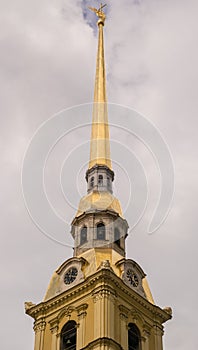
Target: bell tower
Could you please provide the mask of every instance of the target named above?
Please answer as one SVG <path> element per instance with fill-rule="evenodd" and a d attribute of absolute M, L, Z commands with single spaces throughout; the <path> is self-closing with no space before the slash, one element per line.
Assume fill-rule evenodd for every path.
<path fill-rule="evenodd" d="M 35 343 L 34 350 L 78 350 L 82 349 L 147 350 L 162 350 L 163 323 L 171 318 L 171 308 L 162 309 L 154 303 L 146 278 L 146 274 L 136 261 L 125 257 L 125 241 L 127 236 L 128 226 L 127 221 L 124 219 L 119 201 L 113 194 L 113 188 L 114 174 L 111 161 L 110 150 L 105 68 L 103 30 L 105 19 L 102 4 L 99 9 L 90 8 L 98 17 L 98 45 L 95 84 L 89 164 L 85 177 L 87 182 L 87 193 L 80 201 L 78 210 L 71 224 L 71 231 L 74 241 L 74 255 L 63 263 L 53 274 L 48 287 L 43 301 L 36 305 L 30 302 L 25 303 L 25 312 L 34 319 Z"/>

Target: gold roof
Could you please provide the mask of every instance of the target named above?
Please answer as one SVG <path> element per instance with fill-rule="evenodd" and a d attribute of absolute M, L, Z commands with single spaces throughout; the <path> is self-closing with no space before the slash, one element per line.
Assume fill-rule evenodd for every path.
<path fill-rule="evenodd" d="M 118 199 L 114 197 L 111 193 L 107 192 L 103 192 L 95 191 L 91 193 L 90 193 L 82 198 L 80 201 L 78 209 L 76 216 L 78 217 L 79 216 L 85 212 L 92 210 L 112 210 L 119 214 L 122 218 L 122 210 Z"/>
<path fill-rule="evenodd" d="M 98 22 L 98 47 L 96 67 L 94 98 L 93 112 L 91 137 L 90 154 L 89 169 L 93 167 L 96 164 L 109 166 L 110 170 L 112 168 L 110 156 L 109 128 L 108 123 L 107 99 L 106 92 L 105 62 L 104 55 L 104 45 L 103 32 L 104 20 L 97 14 L 100 18 Z"/>

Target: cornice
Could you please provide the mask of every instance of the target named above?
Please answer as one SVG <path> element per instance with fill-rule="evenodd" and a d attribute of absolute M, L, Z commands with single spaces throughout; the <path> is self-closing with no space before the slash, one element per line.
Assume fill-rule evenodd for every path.
<path fill-rule="evenodd" d="M 147 276 L 146 275 L 145 273 L 139 264 L 135 261 L 131 259 L 122 259 L 118 261 L 117 261 L 115 265 L 117 266 L 115 267 L 119 267 L 123 264 L 125 265 L 130 264 L 134 267 L 132 268 L 136 268 L 139 272 L 141 274 L 142 278 Z"/>
<path fill-rule="evenodd" d="M 60 267 L 56 270 L 57 274 L 60 274 L 67 265 L 68 267 L 68 265 L 76 262 L 82 264 L 83 267 L 84 265 L 88 264 L 87 260 L 82 257 L 73 257 L 63 262 Z"/>
<path fill-rule="evenodd" d="M 118 213 L 113 210 L 109 209 L 91 209 L 88 211 L 84 212 L 78 216 L 74 217 L 74 219 L 72 221 L 71 225 L 78 225 L 78 224 L 84 217 L 95 216 L 103 214 L 109 215 L 113 217 L 118 218 L 118 217 L 123 221 L 127 223 L 127 221 L 121 217 Z"/>
<path fill-rule="evenodd" d="M 112 182 L 114 179 L 114 171 L 107 166 L 108 165 L 100 164 L 96 164 L 90 168 L 86 171 L 86 173 L 85 178 L 87 182 L 88 180 L 88 176 L 96 170 L 101 169 L 103 169 L 110 173 L 112 178 Z"/>
<path fill-rule="evenodd" d="M 116 297 L 124 298 L 127 303 L 129 299 L 131 299 L 144 308 L 149 311 L 152 318 L 161 323 L 166 322 L 172 316 L 158 306 L 152 304 L 125 284 L 117 275 L 109 269 L 103 268 L 96 272 L 85 280 L 67 291 L 64 292 L 59 295 L 48 300 L 32 306 L 26 310 L 27 314 L 35 319 L 44 315 L 48 314 L 66 303 L 72 302 L 75 297 L 82 297 L 86 290 L 86 298 L 88 295 L 93 296 L 94 288 L 97 287 L 98 283 L 102 284 L 102 286 L 98 286 L 99 290 L 102 288 L 108 290 L 116 290 Z"/>

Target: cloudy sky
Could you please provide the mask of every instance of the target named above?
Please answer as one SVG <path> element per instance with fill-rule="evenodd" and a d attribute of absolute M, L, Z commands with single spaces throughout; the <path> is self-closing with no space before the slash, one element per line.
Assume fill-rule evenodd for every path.
<path fill-rule="evenodd" d="M 21 184 L 22 164 L 29 142 L 40 126 L 45 125 L 47 120 L 61 110 L 92 101 L 97 40 L 93 15 L 86 10 L 88 5 L 97 7 L 97 1 L 64 0 L 17 0 L 13 2 L 0 0 L 1 8 L 0 35 L 1 105 L 1 197 L 1 297 L 2 301 L 1 312 L 2 325 L 1 345 L 3 349 L 33 349 L 32 319 L 24 314 L 23 301 L 41 302 L 52 273 L 63 261 L 72 255 L 71 241 L 68 224 L 72 220 L 81 195 L 86 191 L 83 171 L 87 168 L 81 160 L 80 146 L 91 132 L 86 128 L 85 133 L 78 130 L 57 146 L 46 167 L 46 183 L 47 193 L 55 209 L 65 220 L 65 233 L 61 232 L 63 222 L 53 230 L 54 239 L 50 239 L 38 228 L 38 223 L 30 218 L 24 202 Z M 108 101 L 134 109 L 153 123 L 163 136 L 170 150 L 173 159 L 175 172 L 175 192 L 170 213 L 166 220 L 154 234 L 148 234 L 147 229 L 155 202 L 158 198 L 159 184 L 155 162 L 142 145 L 132 138 L 127 141 L 143 165 L 149 187 L 148 206 L 141 220 L 128 237 L 127 244 L 127 256 L 137 261 L 146 271 L 155 302 L 162 307 L 170 305 L 173 309 L 173 318 L 165 327 L 164 346 L 165 350 L 193 350 L 198 347 L 197 330 L 198 284 L 196 280 L 197 256 L 197 201 L 198 193 L 196 164 L 198 144 L 197 132 L 198 88 L 198 43 L 198 0 L 114 0 L 108 2 L 107 15 L 108 19 L 105 28 L 105 50 L 107 73 Z M 123 180 L 125 172 L 118 167 L 115 159 L 116 180 L 115 191 L 125 209 L 128 191 L 128 182 Z M 75 152 L 62 173 L 64 192 L 72 205 L 66 207 L 59 199 L 58 187 L 61 167 L 69 151 L 69 144 Z M 119 132 L 111 128 L 112 139 L 118 137 Z M 133 182 L 133 176 L 128 170 L 129 182 Z M 127 219 L 130 225 L 132 219 L 127 212 Z M 124 134 L 120 141 L 124 148 Z M 112 157 L 116 152 L 112 144 Z"/>

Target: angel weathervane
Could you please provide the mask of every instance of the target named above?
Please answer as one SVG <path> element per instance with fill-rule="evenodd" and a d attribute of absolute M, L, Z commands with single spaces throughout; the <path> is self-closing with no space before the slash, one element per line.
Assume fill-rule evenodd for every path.
<path fill-rule="evenodd" d="M 92 7 L 88 7 L 91 11 L 95 12 L 98 17 L 99 17 L 99 21 L 101 21 L 104 25 L 105 17 L 106 19 L 105 13 L 101 10 L 106 6 L 108 5 L 104 4 L 103 6 L 102 2 L 99 8 L 100 9 L 97 9 Z"/>

